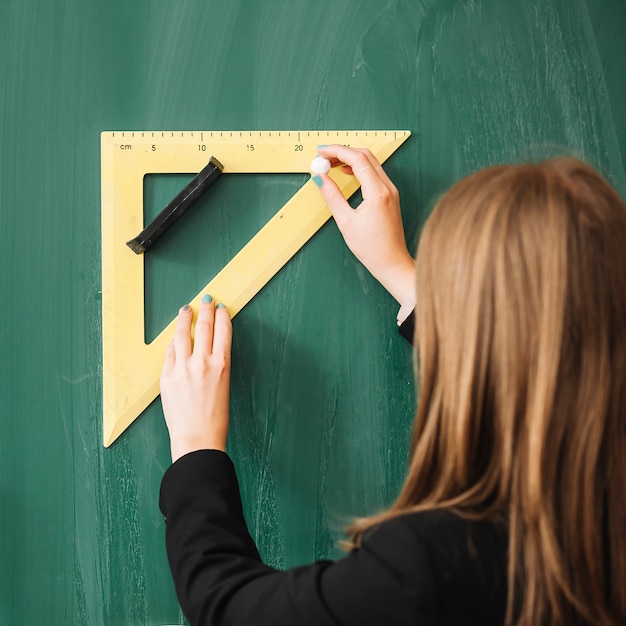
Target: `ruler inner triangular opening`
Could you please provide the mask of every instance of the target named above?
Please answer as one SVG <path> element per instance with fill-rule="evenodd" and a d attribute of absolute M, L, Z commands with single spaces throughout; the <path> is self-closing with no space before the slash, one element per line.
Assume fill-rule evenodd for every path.
<path fill-rule="evenodd" d="M 144 339 L 146 344 L 151 343 L 173 319 L 180 305 L 192 299 L 244 246 L 263 226 L 306 182 L 308 175 L 298 174 L 224 174 L 168 231 L 144 256 Z M 143 185 L 144 226 L 157 216 L 161 209 L 193 178 L 193 174 L 146 174 Z"/>

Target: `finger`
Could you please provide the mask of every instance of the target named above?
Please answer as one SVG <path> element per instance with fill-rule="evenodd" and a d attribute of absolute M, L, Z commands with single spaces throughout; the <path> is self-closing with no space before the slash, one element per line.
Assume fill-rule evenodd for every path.
<path fill-rule="evenodd" d="M 193 354 L 202 358 L 211 354 L 213 341 L 214 325 L 214 311 L 215 307 L 211 296 L 205 295 L 200 304 L 195 330 Z"/>
<path fill-rule="evenodd" d="M 391 181 L 384 170 L 381 164 L 371 151 L 368 149 L 357 149 L 363 153 L 369 162 L 369 166 L 371 166 L 380 179 L 380 180 L 385 186 L 394 185 Z"/>
<path fill-rule="evenodd" d="M 213 341 L 213 354 L 218 356 L 229 357 L 231 351 L 232 339 L 232 322 L 227 308 L 223 305 L 219 305 L 215 310 L 214 336 Z"/>
<path fill-rule="evenodd" d="M 369 149 L 365 148 L 351 147 L 340 144 L 335 144 L 333 145 L 318 147 L 318 153 L 332 162 L 330 163 L 347 163 L 359 158 L 359 154 L 366 156 L 370 160 L 376 162 L 376 159 Z"/>
<path fill-rule="evenodd" d="M 366 160 L 363 161 L 355 172 L 353 167 L 353 173 L 358 176 L 359 173 L 363 178 L 364 172 L 373 173 L 369 170 L 371 169 L 375 175 L 377 175 L 381 182 L 386 186 L 388 186 L 392 184 L 380 163 L 369 149 L 354 148 L 355 151 L 361 153 Z"/>
<path fill-rule="evenodd" d="M 346 174 L 349 175 L 353 175 L 353 172 L 351 167 L 347 165 L 342 165 L 340 169 Z"/>
<path fill-rule="evenodd" d="M 361 185 L 363 197 L 374 196 L 380 195 L 381 187 L 386 187 L 388 190 L 392 184 L 378 161 L 368 149 L 359 149 L 338 145 L 322 147 L 317 150 L 321 155 L 331 160 L 331 165 L 341 163 L 349 166 Z"/>
<path fill-rule="evenodd" d="M 355 148 L 337 144 L 333 145 L 318 147 L 318 154 L 329 160 L 333 166 L 344 164 L 352 165 L 354 163 L 361 163 L 361 166 L 375 165 L 379 165 L 378 161 L 368 148 Z M 365 163 L 365 158 L 369 162 Z"/>
<path fill-rule="evenodd" d="M 174 368 L 176 360 L 175 353 L 174 341 L 173 340 L 169 342 L 166 350 L 164 360 L 162 371 L 162 375 L 166 374 Z"/>
<path fill-rule="evenodd" d="M 192 352 L 191 326 L 193 315 L 193 311 L 189 305 L 185 305 L 179 310 L 173 342 L 174 346 L 176 359 L 180 359 L 188 358 Z"/>
<path fill-rule="evenodd" d="M 343 163 L 339 159 L 333 158 L 326 159 L 330 162 L 332 168 L 339 167 L 345 174 L 349 175 L 353 175 L 352 167 Z"/>
<path fill-rule="evenodd" d="M 321 194 L 336 222 L 341 229 L 343 224 L 352 217 L 353 210 L 343 195 L 336 183 L 328 176 L 324 174 L 319 174 L 313 177 L 322 183 L 317 183 Z"/>

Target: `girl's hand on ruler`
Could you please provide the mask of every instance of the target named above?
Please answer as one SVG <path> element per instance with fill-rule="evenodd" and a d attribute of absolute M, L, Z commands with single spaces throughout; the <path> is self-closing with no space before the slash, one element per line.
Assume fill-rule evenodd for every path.
<path fill-rule="evenodd" d="M 349 205 L 339 188 L 328 175 L 318 174 L 316 181 L 322 194 L 348 247 L 370 272 L 401 305 L 413 297 L 415 277 L 414 261 L 407 248 L 402 221 L 398 191 L 372 153 L 367 149 L 356 149 L 338 145 L 318 147 L 318 153 L 331 161 L 333 167 L 340 166 L 345 173 L 354 175 L 360 181 L 363 201 L 355 210 Z"/>
<path fill-rule="evenodd" d="M 176 324 L 175 335 L 166 352 L 160 383 L 163 410 L 170 437 L 172 462 L 185 454 L 202 449 L 214 449 L 225 451 L 229 425 L 230 362 L 232 329 L 230 317 L 226 308 L 218 306 L 206 295 L 200 305 L 195 330 L 195 341 L 191 335 L 193 311 L 188 305 L 180 309 Z"/>

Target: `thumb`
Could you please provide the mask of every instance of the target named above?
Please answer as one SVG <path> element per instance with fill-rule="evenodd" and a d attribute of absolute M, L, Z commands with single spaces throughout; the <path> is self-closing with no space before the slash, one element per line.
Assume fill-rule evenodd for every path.
<path fill-rule="evenodd" d="M 313 177 L 313 181 L 318 187 L 323 198 L 332 214 L 340 229 L 352 215 L 353 211 L 351 207 L 345 198 L 336 183 L 328 176 L 324 174 L 318 174 Z"/>

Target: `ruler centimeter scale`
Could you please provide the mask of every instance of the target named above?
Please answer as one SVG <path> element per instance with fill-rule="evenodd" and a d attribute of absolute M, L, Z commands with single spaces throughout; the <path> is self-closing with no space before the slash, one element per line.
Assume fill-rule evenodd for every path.
<path fill-rule="evenodd" d="M 158 395 L 160 373 L 165 350 L 173 335 L 175 319 L 149 344 L 145 344 L 144 289 L 144 259 L 130 250 L 125 243 L 143 228 L 143 179 L 146 174 L 175 173 L 193 174 L 199 172 L 213 155 L 222 163 L 224 174 L 251 173 L 307 173 L 319 145 L 334 143 L 370 149 L 381 164 L 409 138 L 411 132 L 402 130 L 334 131 L 117 131 L 101 133 L 103 369 L 103 441 L 109 447 Z M 232 318 L 241 310 L 331 216 L 314 183 L 309 180 L 296 193 L 258 232 L 242 249 L 189 303 L 196 311 L 202 294 L 211 293 L 217 301 L 225 303 Z M 329 173 L 347 199 L 360 187 L 357 179 L 336 168 Z"/>

